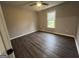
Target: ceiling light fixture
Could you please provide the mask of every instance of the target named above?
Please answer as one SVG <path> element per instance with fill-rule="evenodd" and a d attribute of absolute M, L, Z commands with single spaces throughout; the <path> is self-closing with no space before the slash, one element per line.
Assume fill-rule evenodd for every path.
<path fill-rule="evenodd" d="M 38 7 L 41 7 L 42 5 L 42 3 L 40 1 L 36 3 L 37 8 Z"/>

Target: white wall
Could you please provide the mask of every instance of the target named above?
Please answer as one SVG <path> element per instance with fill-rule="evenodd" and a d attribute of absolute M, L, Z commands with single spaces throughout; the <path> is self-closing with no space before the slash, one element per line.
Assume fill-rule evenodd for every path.
<path fill-rule="evenodd" d="M 38 30 L 43 31 L 48 31 L 49 32 L 62 34 L 74 37 L 76 34 L 76 32 L 77 28 L 76 30 L 77 26 L 77 16 L 79 9 L 79 3 L 75 2 L 66 2 L 62 4 L 54 7 L 50 8 L 49 9 L 38 12 L 38 20 L 39 18 L 38 23 L 39 23 L 38 26 Z M 56 12 L 56 28 L 55 29 L 51 29 L 47 28 L 47 13 L 48 11 L 52 11 L 55 10 Z"/>
<path fill-rule="evenodd" d="M 3 10 L 6 22 L 9 33 L 11 38 L 15 38 L 22 35 L 31 33 L 36 31 L 37 30 L 36 27 L 36 13 L 35 12 L 30 10 L 26 8 L 24 8 L 17 6 L 19 7 L 7 5 L 2 5 Z"/>
<path fill-rule="evenodd" d="M 76 42 L 77 50 L 79 55 L 79 20 L 78 20 L 78 24 L 77 24 L 78 26 L 77 26 L 77 32 L 76 32 L 75 42 Z M 78 18 L 79 19 L 79 18 Z"/>
<path fill-rule="evenodd" d="M 76 34 L 77 22 L 77 18 L 76 20 L 77 16 L 75 16 L 79 13 L 76 11 L 79 11 L 79 6 L 78 8 L 79 4 L 79 3 L 75 2 L 66 2 L 62 4 L 48 9 L 38 12 L 38 16 L 37 16 L 36 12 L 30 10 L 26 8 L 18 7 L 7 5 L 2 5 L 3 10 L 7 26 L 11 39 L 12 38 L 18 37 L 18 36 L 34 32 L 37 30 L 36 28 L 38 27 L 38 30 L 44 31 L 48 31 L 54 33 L 59 33 L 68 35 L 73 36 L 77 35 Z M 54 29 L 48 29 L 47 26 L 47 17 L 46 13 L 49 11 L 54 11 L 52 10 L 56 10 L 56 28 Z M 38 23 L 36 25 L 36 21 L 37 19 Z"/>

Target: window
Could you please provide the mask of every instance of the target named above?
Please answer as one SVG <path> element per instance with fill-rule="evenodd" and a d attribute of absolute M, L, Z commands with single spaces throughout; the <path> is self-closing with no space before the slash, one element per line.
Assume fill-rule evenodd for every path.
<path fill-rule="evenodd" d="M 47 15 L 47 27 L 50 28 L 55 28 L 55 21 L 56 11 L 50 11 L 52 12 L 48 12 Z"/>

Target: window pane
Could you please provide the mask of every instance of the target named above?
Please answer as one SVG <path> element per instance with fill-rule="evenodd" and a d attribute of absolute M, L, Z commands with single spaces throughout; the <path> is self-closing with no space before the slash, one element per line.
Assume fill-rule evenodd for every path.
<path fill-rule="evenodd" d="M 50 28 L 55 28 L 55 16 L 56 12 L 54 11 L 50 12 L 48 12 L 47 15 L 47 27 Z"/>

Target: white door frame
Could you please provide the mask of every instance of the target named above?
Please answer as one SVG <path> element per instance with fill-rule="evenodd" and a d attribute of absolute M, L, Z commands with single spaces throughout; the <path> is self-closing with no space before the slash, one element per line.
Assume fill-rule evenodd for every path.
<path fill-rule="evenodd" d="M 12 47 L 9 35 L 8 36 L 8 32 L 6 24 L 2 10 L 1 5 L 0 6 L 0 30 L 2 38 L 2 40 L 4 44 L 5 49 L 6 51 L 12 48 Z M 12 54 L 11 57 L 13 57 L 14 57 L 14 54 Z M 5 53 L 6 55 L 6 52 Z M 12 55 L 13 55 L 13 56 L 12 56 Z"/>
<path fill-rule="evenodd" d="M 4 45 L 3 39 L 0 31 L 0 55 L 6 55 L 7 57 L 6 49 Z"/>

